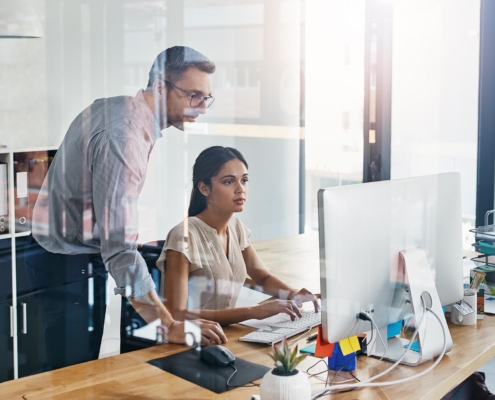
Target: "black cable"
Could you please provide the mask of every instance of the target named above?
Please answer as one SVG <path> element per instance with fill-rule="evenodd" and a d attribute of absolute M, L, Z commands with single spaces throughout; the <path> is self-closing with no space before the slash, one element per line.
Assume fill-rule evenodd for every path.
<path fill-rule="evenodd" d="M 356 318 L 360 319 L 364 321 L 368 321 L 370 322 L 371 330 L 371 336 L 369 342 L 367 342 L 367 346 L 371 343 L 373 338 L 374 328 L 373 323 L 371 318 L 367 313 L 363 312 L 358 312 L 360 313 L 356 314 Z"/>
<path fill-rule="evenodd" d="M 329 374 L 328 364 L 322 359 L 320 359 L 320 360 L 307 369 L 306 372 L 308 374 L 308 378 L 314 377 L 317 379 L 321 381 L 323 381 L 322 379 L 317 376 L 324 373 L 327 373 L 327 378 L 324 382 L 328 382 L 328 372 Z M 326 368 L 325 370 L 318 373 L 312 374 L 309 373 L 310 370 L 320 363 L 321 362 L 322 362 L 325 364 Z"/>
<path fill-rule="evenodd" d="M 371 343 L 373 339 L 373 337 L 374 327 L 372 322 L 370 318 L 371 332 L 371 336 L 369 342 L 366 343 L 366 344 L 368 347 Z"/>
<path fill-rule="evenodd" d="M 233 363 L 230 363 L 232 364 L 228 364 L 234 368 L 234 371 L 228 379 L 226 384 L 229 389 L 233 388 L 246 387 L 258 387 L 261 385 L 254 383 L 242 385 L 230 385 L 230 383 L 229 383 L 234 376 L 237 372 L 237 370 Z"/>
<path fill-rule="evenodd" d="M 330 393 L 331 394 L 335 394 L 346 393 L 351 392 L 357 390 L 357 388 L 352 388 L 350 389 L 338 391 L 333 391 L 335 390 L 330 391 L 330 389 L 316 396 L 313 400 L 319 399 L 320 398 Z"/>
<path fill-rule="evenodd" d="M 347 367 L 347 365 L 352 358 L 348 358 L 346 362 L 344 364 L 337 372 L 334 376 L 332 380 L 329 385 L 330 386 L 332 386 L 335 379 L 340 372 L 342 372 L 343 369 Z M 351 372 L 351 375 L 355 378 L 355 377 Z M 350 372 L 351 371 L 348 371 L 346 372 Z"/>
<path fill-rule="evenodd" d="M 353 371 L 348 371 L 353 378 L 359 382 L 361 382 L 360 379 L 355 376 L 352 372 Z"/>

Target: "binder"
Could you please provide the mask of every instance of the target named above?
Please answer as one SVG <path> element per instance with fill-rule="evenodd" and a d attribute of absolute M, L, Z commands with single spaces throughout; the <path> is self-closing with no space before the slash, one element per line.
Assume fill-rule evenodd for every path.
<path fill-rule="evenodd" d="M 31 230 L 33 210 L 37 199 L 50 165 L 53 159 L 54 151 L 40 151 L 36 152 L 28 152 L 15 155 L 18 156 L 14 159 L 15 191 L 15 232 L 25 232 Z"/>
<path fill-rule="evenodd" d="M 28 200 L 28 164 L 26 161 L 14 160 L 14 183 L 15 187 L 14 191 L 15 215 L 15 225 L 14 229 L 15 233 L 30 231 L 31 227 L 31 215 Z"/>
<path fill-rule="evenodd" d="M 8 218 L 9 214 L 8 193 L 8 169 L 7 163 L 0 162 L 0 236 L 9 233 L 9 229 Z"/>

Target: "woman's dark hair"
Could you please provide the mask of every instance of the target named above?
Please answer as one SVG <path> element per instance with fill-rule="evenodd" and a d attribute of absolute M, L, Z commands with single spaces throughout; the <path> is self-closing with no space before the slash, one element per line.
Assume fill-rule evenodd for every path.
<path fill-rule="evenodd" d="M 217 175 L 220 171 L 225 163 L 234 159 L 239 159 L 248 169 L 248 165 L 242 154 L 236 148 L 217 146 L 212 146 L 202 151 L 196 159 L 193 168 L 193 186 L 188 213 L 189 217 L 197 215 L 205 209 L 207 204 L 205 196 L 199 191 L 198 187 L 199 181 L 209 186 L 211 185 L 211 178 Z"/>

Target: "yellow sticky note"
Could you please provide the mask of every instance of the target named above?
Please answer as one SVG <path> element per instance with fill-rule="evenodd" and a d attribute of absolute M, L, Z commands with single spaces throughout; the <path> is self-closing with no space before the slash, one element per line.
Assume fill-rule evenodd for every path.
<path fill-rule="evenodd" d="M 360 344 L 357 336 L 353 336 L 349 338 L 350 344 L 354 352 L 361 350 Z"/>
<path fill-rule="evenodd" d="M 343 356 L 345 356 L 354 352 L 354 351 L 349 340 L 349 338 L 347 338 L 340 341 L 339 342 L 339 343 Z"/>

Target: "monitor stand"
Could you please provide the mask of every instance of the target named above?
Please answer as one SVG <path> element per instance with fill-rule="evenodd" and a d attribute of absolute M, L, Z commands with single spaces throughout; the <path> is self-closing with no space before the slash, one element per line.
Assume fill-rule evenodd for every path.
<path fill-rule="evenodd" d="M 434 311 L 439 317 L 445 329 L 447 340 L 446 353 L 452 349 L 452 339 L 444 315 L 430 267 L 424 250 L 418 248 L 401 251 L 399 258 L 399 269 L 398 278 L 403 272 L 405 290 L 411 304 L 410 312 L 405 315 L 405 319 L 412 317 L 416 327 L 422 319 L 423 307 L 421 297 L 423 293 L 426 306 Z M 406 365 L 415 366 L 430 360 L 440 355 L 444 342 L 443 332 L 437 319 L 430 312 L 426 312 L 416 339 L 418 343 L 419 351 L 408 350 L 401 363 Z M 395 362 L 402 356 L 410 340 L 404 338 L 392 337 L 386 341 L 387 351 L 383 358 Z M 368 355 L 380 358 L 384 355 L 385 350 L 375 331 Z M 387 327 L 379 329 L 383 339 L 387 339 Z"/>

